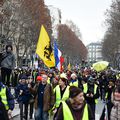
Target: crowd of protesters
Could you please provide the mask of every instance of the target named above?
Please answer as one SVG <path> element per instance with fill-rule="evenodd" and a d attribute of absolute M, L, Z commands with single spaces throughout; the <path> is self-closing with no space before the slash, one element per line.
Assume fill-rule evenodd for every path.
<path fill-rule="evenodd" d="M 108 120 L 120 120 L 120 75 L 119 71 L 115 71 L 109 68 L 100 72 L 94 70 L 89 67 L 81 67 L 76 69 L 68 70 L 58 71 L 58 69 L 43 69 L 45 68 L 39 69 L 22 69 L 18 68 L 13 70 L 14 66 L 14 55 L 9 51 L 13 51 L 11 46 L 7 46 L 5 55 L 1 61 L 1 77 L 0 84 L 0 120 L 7 120 L 11 119 L 11 112 L 14 108 L 14 99 L 19 103 L 20 113 L 20 120 L 26 120 L 30 119 L 41 120 L 95 120 L 95 116 L 96 106 L 98 102 L 98 99 L 102 99 L 101 100 L 105 106 L 101 115 L 100 120 L 104 120 L 106 116 Z M 9 88 L 13 87 L 15 92 L 12 96 Z"/>

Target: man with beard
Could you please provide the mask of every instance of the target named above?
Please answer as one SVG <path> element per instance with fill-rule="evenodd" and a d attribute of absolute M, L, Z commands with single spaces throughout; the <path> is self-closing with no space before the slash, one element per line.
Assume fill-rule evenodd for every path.
<path fill-rule="evenodd" d="M 62 102 L 62 103 L 58 111 L 58 113 L 55 119 L 56 120 L 94 120 L 94 118 L 90 108 L 87 104 L 84 99 L 84 95 L 81 89 L 77 87 L 73 86 L 71 86 L 70 89 L 70 98 L 65 102 L 66 101 Z"/>

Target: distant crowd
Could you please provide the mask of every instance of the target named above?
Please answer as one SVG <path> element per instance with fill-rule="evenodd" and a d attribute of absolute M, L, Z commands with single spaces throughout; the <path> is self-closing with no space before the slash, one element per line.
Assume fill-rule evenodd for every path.
<path fill-rule="evenodd" d="M 103 111 L 100 117 L 100 120 L 120 120 L 120 72 L 112 69 L 108 68 L 100 72 L 98 72 L 89 67 L 82 67 L 78 69 L 67 70 L 67 69 L 60 72 L 58 69 L 43 69 L 45 68 L 37 69 L 19 69 L 21 68 L 14 69 L 14 56 L 12 53 L 12 46 L 6 46 L 6 53 L 2 54 L 1 65 L 0 88 L 0 120 L 8 120 L 12 119 L 12 112 L 15 106 L 15 101 L 17 101 L 19 105 L 20 111 L 20 120 L 26 120 L 30 119 L 41 120 L 95 120 L 95 116 L 96 106 L 100 100 L 101 100 L 104 105 Z M 11 93 L 11 89 L 14 89 L 14 93 Z"/>

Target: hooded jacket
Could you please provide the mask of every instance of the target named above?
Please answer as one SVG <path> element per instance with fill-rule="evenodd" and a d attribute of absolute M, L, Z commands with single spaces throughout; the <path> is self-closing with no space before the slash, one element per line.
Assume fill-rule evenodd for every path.
<path fill-rule="evenodd" d="M 10 89 L 7 87 L 1 82 L 0 83 L 0 92 L 2 88 L 6 87 L 6 93 L 8 105 L 10 110 L 13 110 L 14 108 L 14 98 L 12 94 L 11 93 Z"/>
<path fill-rule="evenodd" d="M 3 58 L 4 58 L 1 62 L 1 66 L 2 68 L 13 69 L 15 66 L 15 57 L 13 53 L 11 52 L 7 53 L 9 52 L 5 52 L 4 54 L 3 52 Z"/>

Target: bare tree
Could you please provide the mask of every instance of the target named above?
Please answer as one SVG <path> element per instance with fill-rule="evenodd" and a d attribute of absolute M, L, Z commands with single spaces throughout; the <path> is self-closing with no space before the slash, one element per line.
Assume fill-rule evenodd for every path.
<path fill-rule="evenodd" d="M 76 34 L 79 39 L 82 39 L 82 36 L 80 30 L 76 24 L 74 23 L 72 22 L 74 21 L 68 20 L 66 21 L 66 25 L 70 26 L 68 27 L 71 28 L 72 31 Z"/>
<path fill-rule="evenodd" d="M 1 25 L 1 34 L 5 35 L 6 36 L 6 40 L 8 43 L 9 39 L 13 44 L 15 48 L 16 52 L 17 65 L 20 66 L 22 65 L 22 59 L 25 59 L 32 54 L 32 51 L 35 51 L 40 29 L 41 24 L 44 24 L 45 27 L 49 29 L 47 29 L 50 35 L 51 33 L 51 21 L 50 17 L 49 12 L 44 3 L 44 0 L 30 1 L 32 0 L 6 0 L 2 8 L 3 8 L 2 11 L 3 13 Z"/>
<path fill-rule="evenodd" d="M 120 49 L 119 47 L 120 43 L 120 4 L 119 0 L 113 0 L 112 4 L 109 10 L 107 10 L 105 16 L 106 14 L 107 19 L 106 17 L 105 23 L 107 27 L 108 28 L 106 33 L 103 39 L 103 48 L 102 53 L 104 57 L 104 59 L 109 60 L 107 61 L 111 62 L 114 67 L 117 67 L 116 60 L 116 56 L 117 58 L 118 53 L 120 53 L 119 49 Z"/>
<path fill-rule="evenodd" d="M 68 65 L 68 62 L 70 62 L 74 64 L 76 63 L 80 63 L 82 59 L 86 59 L 87 55 L 87 50 L 83 43 L 82 42 L 70 28 L 65 24 L 61 24 L 60 26 L 59 24 L 58 31 L 58 39 L 59 47 L 63 54 L 66 59 Z"/>

